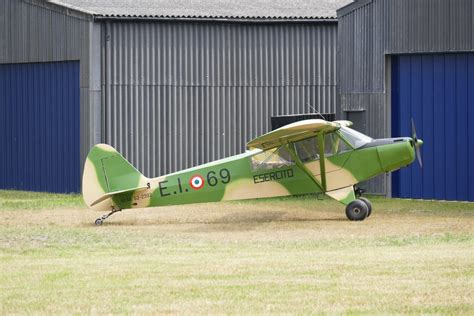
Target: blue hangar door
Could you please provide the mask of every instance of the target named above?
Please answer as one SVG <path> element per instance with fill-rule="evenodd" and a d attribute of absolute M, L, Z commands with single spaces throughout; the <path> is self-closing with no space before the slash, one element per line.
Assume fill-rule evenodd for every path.
<path fill-rule="evenodd" d="M 392 179 L 392 195 L 398 197 L 449 200 L 474 201 L 474 53 L 457 53 L 455 54 L 436 54 L 396 56 L 392 58 L 392 133 L 394 137 L 411 134 L 410 120 L 413 116 L 419 138 L 423 139 L 424 143 L 421 149 L 423 161 L 423 169 L 417 163 L 394 173 Z"/>
<path fill-rule="evenodd" d="M 79 61 L 65 62 L 17 64 L 0 64 L 0 189 L 10 189 L 64 193 L 80 191 L 80 104 Z"/>

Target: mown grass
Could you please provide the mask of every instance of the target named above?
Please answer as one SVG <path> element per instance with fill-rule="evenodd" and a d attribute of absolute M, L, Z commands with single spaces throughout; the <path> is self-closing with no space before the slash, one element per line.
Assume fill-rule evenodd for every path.
<path fill-rule="evenodd" d="M 213 314 L 218 313 L 246 314 L 265 313 L 331 313 L 366 314 L 395 313 L 418 314 L 474 314 L 474 203 L 464 203 L 396 200 L 373 197 L 374 213 L 367 221 L 355 223 L 345 220 L 344 209 L 339 204 L 327 199 L 320 201 L 312 196 L 158 208 L 117 213 L 101 227 L 92 226 L 93 220 L 99 215 L 84 208 L 79 196 L 55 196 L 24 193 L 36 209 L 12 207 L 2 201 L 17 193 L 0 192 L 0 314 L 59 313 L 93 314 L 116 313 L 156 314 L 163 313 Z M 56 198 L 61 206 L 51 205 Z"/>
<path fill-rule="evenodd" d="M 0 190 L 0 210 L 22 210 L 29 209 L 27 210 L 47 209 L 70 208 L 84 208 L 85 206 L 81 195 L 77 194 L 58 194 L 35 192 L 30 192 L 11 190 Z"/>

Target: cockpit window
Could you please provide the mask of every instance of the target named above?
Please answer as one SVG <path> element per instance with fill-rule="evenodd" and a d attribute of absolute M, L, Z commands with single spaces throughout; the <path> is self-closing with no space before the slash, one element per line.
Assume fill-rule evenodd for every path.
<path fill-rule="evenodd" d="M 295 164 L 290 154 L 284 146 L 277 148 L 273 148 L 262 152 L 251 157 L 252 165 L 252 170 L 261 170 L 279 168 L 285 167 Z"/>
<path fill-rule="evenodd" d="M 347 140 L 354 148 L 358 148 L 374 140 L 368 136 L 361 133 L 353 129 L 343 126 L 339 129 L 339 133 L 345 138 L 343 139 Z"/>
<path fill-rule="evenodd" d="M 301 141 L 295 142 L 295 145 L 296 153 L 303 163 L 306 162 L 316 160 L 320 159 L 319 158 L 319 151 L 317 137 L 313 137 L 311 138 L 305 139 Z"/>

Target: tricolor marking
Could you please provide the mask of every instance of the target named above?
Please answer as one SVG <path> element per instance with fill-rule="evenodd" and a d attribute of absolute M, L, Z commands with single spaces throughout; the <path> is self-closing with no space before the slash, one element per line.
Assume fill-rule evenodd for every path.
<path fill-rule="evenodd" d="M 192 177 L 191 176 L 190 182 L 189 180 L 190 185 L 194 190 L 198 190 L 202 188 L 204 185 L 204 180 L 200 175 L 196 175 Z"/>

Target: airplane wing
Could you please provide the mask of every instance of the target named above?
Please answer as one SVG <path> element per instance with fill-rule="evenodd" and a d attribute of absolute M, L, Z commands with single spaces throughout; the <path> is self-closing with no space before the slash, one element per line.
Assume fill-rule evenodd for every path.
<path fill-rule="evenodd" d="M 349 127 L 353 125 L 353 122 L 346 120 L 336 120 L 338 121 L 334 121 L 334 123 L 337 123 L 341 125 L 342 126 Z"/>
<path fill-rule="evenodd" d="M 273 148 L 289 142 L 293 142 L 308 138 L 322 131 L 329 132 L 339 129 L 341 125 L 347 126 L 349 121 L 330 122 L 320 119 L 310 119 L 296 122 L 282 127 L 256 138 L 249 142 L 247 144 L 248 149 L 252 149 L 257 148 L 266 150 L 267 149 Z"/>

